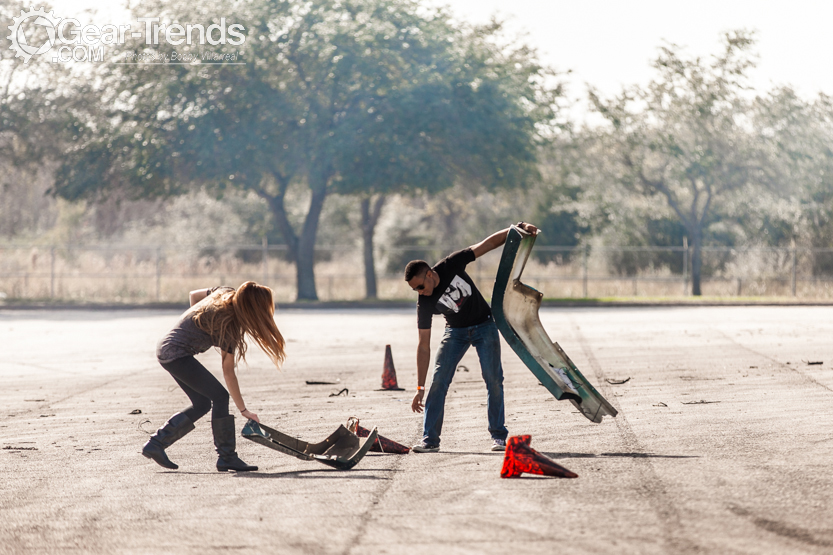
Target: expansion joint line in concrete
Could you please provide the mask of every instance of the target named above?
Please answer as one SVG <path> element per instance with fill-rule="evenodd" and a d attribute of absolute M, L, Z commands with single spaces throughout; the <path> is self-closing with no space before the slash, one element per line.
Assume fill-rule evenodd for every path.
<path fill-rule="evenodd" d="M 657 473 L 649 457 L 644 457 L 635 460 L 640 475 L 638 493 L 650 499 L 661 523 L 669 553 L 692 553 L 701 552 L 700 548 L 684 535 L 684 530 L 679 513 L 668 493 L 666 486 Z M 618 412 L 617 416 L 613 419 L 621 436 L 626 451 L 636 453 L 647 453 L 634 432 L 613 390 L 608 383 L 603 369 L 593 353 L 591 346 L 581 332 L 579 327 L 571 316 L 570 323 L 574 334 L 595 376 L 597 385 L 603 391 L 603 395 L 613 403 Z"/>
<path fill-rule="evenodd" d="M 33 407 L 25 409 L 14 415 L 19 416 L 48 409 L 52 409 L 53 405 L 57 405 L 75 397 L 106 386 L 112 383 L 132 378 L 149 371 L 153 368 L 145 368 L 133 372 L 129 374 L 104 381 L 75 392 L 54 401 L 47 402 Z"/>
<path fill-rule="evenodd" d="M 392 486 L 396 476 L 396 473 L 406 457 L 412 457 L 413 453 L 406 455 L 397 455 L 395 460 L 390 469 L 391 478 L 385 481 L 384 485 L 372 498 L 371 504 L 365 512 L 361 515 L 359 525 L 353 538 L 348 544 L 342 552 L 342 555 L 350 555 L 351 552 L 362 553 L 366 551 L 362 547 L 362 540 L 369 524 L 373 519 L 373 513 L 379 502 L 385 496 Z M 418 432 L 420 440 L 422 437 L 422 421 L 420 418 Z M 416 442 L 415 438 L 412 442 L 412 445 Z"/>
<path fill-rule="evenodd" d="M 715 331 L 728 340 L 734 345 L 746 351 L 776 364 L 780 369 L 790 371 L 788 372 L 798 376 L 808 383 L 822 388 L 833 393 L 833 389 L 811 377 L 806 374 L 799 369 L 783 363 L 778 360 L 753 349 L 742 344 L 721 330 L 715 329 Z"/>

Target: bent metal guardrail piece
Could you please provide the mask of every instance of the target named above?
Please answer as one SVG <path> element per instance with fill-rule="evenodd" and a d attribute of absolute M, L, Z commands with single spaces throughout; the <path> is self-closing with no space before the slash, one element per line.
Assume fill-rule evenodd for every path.
<path fill-rule="evenodd" d="M 492 299 L 492 309 L 498 328 L 509 345 L 544 386 L 559 400 L 569 399 L 591 422 L 600 423 L 605 415 L 616 416 L 617 412 L 595 389 L 585 378 L 558 344 L 551 341 L 542 325 L 538 314 L 543 294 L 519 281 L 536 237 L 512 225 L 507 237 L 495 282 Z"/>
<path fill-rule="evenodd" d="M 352 469 L 368 452 L 378 437 L 378 430 L 374 427 L 368 437 L 363 440 L 342 425 L 333 433 L 323 441 L 315 444 L 311 444 L 285 434 L 249 419 L 243 429 L 241 435 L 245 438 L 296 458 L 309 461 L 314 460 L 329 466 L 342 470 Z"/>

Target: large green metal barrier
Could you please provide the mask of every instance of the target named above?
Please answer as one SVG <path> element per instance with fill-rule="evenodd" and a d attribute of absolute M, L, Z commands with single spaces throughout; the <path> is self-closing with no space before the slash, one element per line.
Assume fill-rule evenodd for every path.
<path fill-rule="evenodd" d="M 543 327 L 538 314 L 543 294 L 519 281 L 536 238 L 512 225 L 507 237 L 495 282 L 492 300 L 492 309 L 498 328 L 509 345 L 544 386 L 559 400 L 569 399 L 590 421 L 600 423 L 605 415 L 616 417 L 617 412 L 610 403 L 595 390 L 557 343 L 552 342 Z"/>

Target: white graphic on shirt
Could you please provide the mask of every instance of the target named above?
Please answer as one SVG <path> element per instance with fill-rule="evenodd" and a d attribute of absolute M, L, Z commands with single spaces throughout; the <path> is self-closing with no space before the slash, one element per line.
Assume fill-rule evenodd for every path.
<path fill-rule="evenodd" d="M 472 289 L 468 283 L 460 277 L 455 275 L 450 284 L 443 294 L 439 299 L 437 304 L 440 305 L 440 311 L 444 313 L 459 313 L 461 307 L 471 295 Z"/>

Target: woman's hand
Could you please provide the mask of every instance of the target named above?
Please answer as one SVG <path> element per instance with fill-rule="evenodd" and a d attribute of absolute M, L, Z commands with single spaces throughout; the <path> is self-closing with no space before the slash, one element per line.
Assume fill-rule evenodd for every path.
<path fill-rule="evenodd" d="M 259 419 L 257 415 L 249 410 L 247 409 L 243 409 L 245 410 L 241 411 L 241 415 L 258 423 L 259 423 Z"/>

